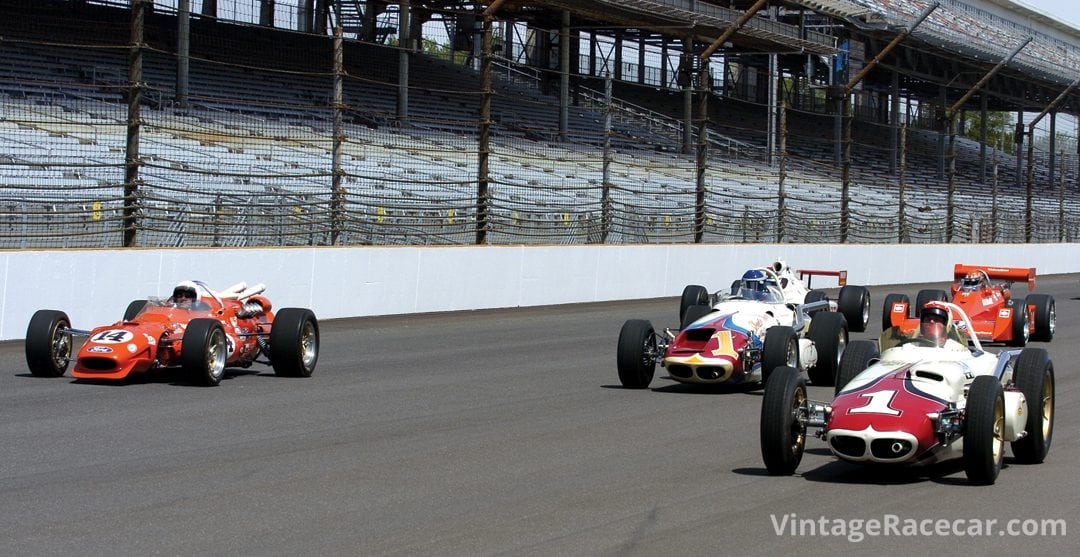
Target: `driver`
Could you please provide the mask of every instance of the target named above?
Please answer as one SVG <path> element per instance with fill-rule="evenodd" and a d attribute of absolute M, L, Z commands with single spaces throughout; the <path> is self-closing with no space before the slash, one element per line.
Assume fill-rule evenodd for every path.
<path fill-rule="evenodd" d="M 960 290 L 965 291 L 973 291 L 979 288 L 982 283 L 982 275 L 980 271 L 971 271 L 966 276 L 961 279 Z"/>
<path fill-rule="evenodd" d="M 919 333 L 921 337 L 931 341 L 936 347 L 965 349 L 963 345 L 950 336 L 950 329 L 952 322 L 950 312 L 945 308 L 935 305 L 928 305 L 921 311 Z"/>
<path fill-rule="evenodd" d="M 946 332 L 948 317 L 946 310 L 936 307 L 926 307 L 921 311 L 920 326 L 920 335 L 925 338 L 934 342 L 937 346 L 942 347 L 947 337 Z"/>
<path fill-rule="evenodd" d="M 195 282 L 191 281 L 180 281 L 174 288 L 173 293 L 169 300 L 176 307 L 184 309 L 201 310 L 209 310 L 211 306 L 202 300 L 198 293 L 198 288 Z"/>
<path fill-rule="evenodd" d="M 763 270 L 752 269 L 745 272 L 741 279 L 741 283 L 740 288 L 742 296 L 748 299 L 760 301 L 773 301 L 777 287 L 776 281 L 768 276 Z"/>
<path fill-rule="evenodd" d="M 198 300 L 197 288 L 194 282 L 188 281 L 180 281 L 174 288 L 170 301 L 178 307 L 189 308 Z"/>

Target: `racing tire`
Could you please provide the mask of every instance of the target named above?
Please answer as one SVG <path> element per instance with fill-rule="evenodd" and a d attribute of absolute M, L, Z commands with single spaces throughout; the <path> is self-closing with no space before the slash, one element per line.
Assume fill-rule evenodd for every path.
<path fill-rule="evenodd" d="M 787 366 L 782 366 L 774 370 L 772 380 L 765 386 L 760 419 L 760 447 L 762 457 L 769 474 L 776 476 L 793 474 L 801 461 L 805 449 L 806 425 L 798 419 L 800 414 L 804 415 L 807 402 L 807 390 L 806 383 L 797 369 Z"/>
<path fill-rule="evenodd" d="M 70 320 L 64 312 L 56 310 L 38 310 L 33 314 L 28 326 L 25 339 L 25 356 L 31 374 L 36 377 L 59 377 L 64 375 L 70 363 L 73 346 L 70 330 Z"/>
<path fill-rule="evenodd" d="M 1047 342 L 1052 341 L 1056 328 L 1056 306 L 1053 296 L 1042 294 L 1029 294 L 1025 301 L 1027 306 L 1035 306 L 1034 319 L 1034 332 L 1031 333 L 1030 340 L 1034 341 Z"/>
<path fill-rule="evenodd" d="M 925 305 L 927 303 L 931 301 L 939 301 L 948 302 L 948 294 L 946 291 L 938 289 L 923 289 L 918 292 L 916 298 L 916 303 L 914 311 L 914 317 L 920 317 L 922 309 Z"/>
<path fill-rule="evenodd" d="M 1003 388 L 996 377 L 989 375 L 980 375 L 970 384 L 966 410 L 967 415 L 963 443 L 963 463 L 966 475 L 971 483 L 977 485 L 989 485 L 995 482 L 1002 466 L 1004 450 L 1005 416 Z"/>
<path fill-rule="evenodd" d="M 272 367 L 276 375 L 286 377 L 311 377 L 318 360 L 320 340 L 318 322 L 312 310 L 302 308 L 284 308 L 275 313 L 269 337 L 269 353 Z"/>
<path fill-rule="evenodd" d="M 817 290 L 809 290 L 804 298 L 804 304 L 825 300 L 829 300 L 825 292 Z M 828 311 L 825 309 L 816 309 L 806 312 L 812 316 L 823 311 Z"/>
<path fill-rule="evenodd" d="M 1016 387 L 1024 394 L 1028 410 L 1025 428 L 1028 435 L 1011 443 L 1012 452 L 1018 462 L 1028 464 L 1037 464 L 1043 462 L 1050 448 L 1053 432 L 1055 397 L 1055 382 L 1053 364 L 1047 351 L 1040 348 L 1025 348 L 1015 362 L 1013 378 Z"/>
<path fill-rule="evenodd" d="M 689 307 L 696 305 L 708 305 L 710 298 L 708 291 L 705 287 L 698 285 L 689 285 L 684 288 L 680 301 L 679 315 L 680 323 L 685 322 L 685 315 Z"/>
<path fill-rule="evenodd" d="M 807 336 L 815 345 L 817 356 L 814 366 L 808 369 L 808 376 L 812 384 L 816 386 L 831 386 L 835 385 L 839 364 L 848 342 L 848 325 L 843 314 L 835 312 L 821 312 L 812 318 Z"/>
<path fill-rule="evenodd" d="M 909 297 L 905 294 L 897 294 L 893 293 L 887 295 L 884 301 L 882 312 L 882 331 L 888 330 L 893 326 L 891 320 L 892 307 L 899 303 L 907 304 L 908 308 L 908 313 L 909 315 L 911 310 Z"/>
<path fill-rule="evenodd" d="M 1029 315 L 1027 309 L 1028 304 L 1025 299 L 1013 299 L 1011 329 L 1012 337 L 1008 344 L 1014 347 L 1024 347 L 1030 339 L 1030 326 Z"/>
<path fill-rule="evenodd" d="M 785 366 L 800 370 L 800 364 L 798 336 L 792 327 L 776 325 L 766 329 L 762 352 L 761 366 L 762 384 L 766 386 L 774 370 Z"/>
<path fill-rule="evenodd" d="M 655 372 L 657 343 L 655 332 L 650 322 L 646 320 L 633 319 L 625 322 L 620 332 L 617 350 L 617 366 L 619 379 L 623 387 L 630 389 L 646 389 L 652 381 Z"/>
<path fill-rule="evenodd" d="M 838 309 L 844 316 L 851 332 L 862 332 L 866 330 L 870 317 L 870 307 L 871 301 L 869 292 L 864 286 L 846 285 L 840 289 L 838 296 Z"/>
<path fill-rule="evenodd" d="M 712 312 L 712 306 L 699 304 L 697 305 L 693 305 L 687 308 L 681 322 L 681 329 L 685 329 L 685 328 L 699 319 Z"/>
<path fill-rule="evenodd" d="M 840 360 L 835 383 L 834 395 L 838 395 L 849 382 L 880 358 L 877 342 L 866 340 L 854 340 L 848 344 Z"/>
<path fill-rule="evenodd" d="M 143 309 L 147 305 L 147 300 L 135 300 L 128 304 L 123 316 L 123 321 L 128 322 L 132 321 Z"/>
<path fill-rule="evenodd" d="M 228 341 L 220 322 L 211 318 L 197 318 L 190 321 L 185 330 L 182 341 L 180 359 L 182 372 L 193 384 L 210 387 L 219 385 L 223 377 L 228 356 Z"/>

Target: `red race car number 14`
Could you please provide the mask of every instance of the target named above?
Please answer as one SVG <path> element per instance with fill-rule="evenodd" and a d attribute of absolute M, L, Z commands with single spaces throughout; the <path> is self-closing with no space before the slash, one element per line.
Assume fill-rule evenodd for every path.
<path fill-rule="evenodd" d="M 90 340 L 97 343 L 110 344 L 127 342 L 133 339 L 134 337 L 133 333 L 123 330 L 107 330 L 99 333 L 90 338 Z"/>

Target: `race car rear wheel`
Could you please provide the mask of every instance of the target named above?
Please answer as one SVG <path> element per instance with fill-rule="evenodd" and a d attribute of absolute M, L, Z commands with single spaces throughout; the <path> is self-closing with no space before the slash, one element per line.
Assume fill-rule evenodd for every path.
<path fill-rule="evenodd" d="M 687 311 L 691 306 L 700 305 L 709 305 L 709 293 L 705 287 L 698 285 L 689 285 L 684 288 L 680 301 L 679 315 L 680 323 L 684 323 L 684 318 Z"/>
<path fill-rule="evenodd" d="M 1027 435 L 1021 439 L 1011 443 L 1012 451 L 1017 460 L 1022 463 L 1034 464 L 1043 462 L 1050 448 L 1053 432 L 1055 397 L 1055 382 L 1053 364 L 1046 350 L 1038 348 L 1026 348 L 1021 352 L 1015 364 L 1013 379 L 1016 386 L 1025 396 L 1028 411 L 1025 428 Z"/>
<path fill-rule="evenodd" d="M 762 352 L 761 367 L 762 383 L 767 385 L 774 370 L 785 366 L 800 370 L 800 359 L 798 337 L 792 327 L 776 325 L 766 329 Z"/>
<path fill-rule="evenodd" d="M 840 359 L 835 386 L 834 394 L 838 394 L 852 379 L 881 357 L 876 342 L 868 340 L 854 340 L 849 343 Z"/>
<path fill-rule="evenodd" d="M 897 294 L 893 293 L 886 296 L 883 306 L 882 313 L 882 331 L 887 330 L 892 327 L 891 316 L 892 309 L 895 305 L 900 303 L 908 305 L 908 311 L 905 317 L 908 317 L 910 313 L 910 298 L 905 294 Z"/>
<path fill-rule="evenodd" d="M 633 319 L 625 322 L 620 332 L 617 349 L 617 366 L 620 382 L 625 388 L 634 389 L 643 389 L 648 387 L 654 375 L 655 370 L 657 345 L 655 333 L 651 323 L 646 320 Z"/>
<path fill-rule="evenodd" d="M 811 290 L 806 293 L 803 304 L 810 304 L 810 303 L 824 300 L 828 300 L 827 294 L 825 292 L 817 290 Z M 827 310 L 823 308 L 809 311 L 807 313 L 812 316 L 818 313 Z"/>
<path fill-rule="evenodd" d="M 831 386 L 835 384 L 837 372 L 840 360 L 846 348 L 848 339 L 848 326 L 844 315 L 834 312 L 821 312 L 812 318 L 807 336 L 814 344 L 817 352 L 817 359 L 813 367 L 809 368 L 808 375 L 811 382 L 816 386 Z"/>
<path fill-rule="evenodd" d="M 966 431 L 963 441 L 963 463 L 966 474 L 970 482 L 977 485 L 989 485 L 995 482 L 1003 462 L 1005 422 L 1003 387 L 995 376 L 983 375 L 975 378 L 969 389 L 966 411 Z"/>
<path fill-rule="evenodd" d="M 217 386 L 223 377 L 228 353 L 228 343 L 222 325 L 214 318 L 197 318 L 190 321 L 185 330 L 182 341 L 180 359 L 182 372 L 195 384 L 205 386 Z"/>
<path fill-rule="evenodd" d="M 926 289 L 918 291 L 916 299 L 916 303 L 914 311 L 914 317 L 921 317 L 921 312 L 926 303 L 933 301 L 939 301 L 948 302 L 948 294 L 946 291 L 938 289 Z"/>
<path fill-rule="evenodd" d="M 65 372 L 70 362 L 73 345 L 69 319 L 65 312 L 55 310 L 38 310 L 33 315 L 28 326 L 25 339 L 25 353 L 28 366 L 32 374 L 37 377 L 61 377 Z"/>
<path fill-rule="evenodd" d="M 1030 336 L 1030 340 L 1037 341 L 1047 342 L 1052 340 L 1056 329 L 1056 306 L 1053 296 L 1042 294 L 1029 294 L 1026 299 L 1027 306 L 1035 306 L 1034 319 L 1034 331 Z"/>
<path fill-rule="evenodd" d="M 699 304 L 688 307 L 682 319 L 680 328 L 684 329 L 689 325 L 708 314 L 712 311 L 712 307 L 708 305 L 703 305 Z"/>
<path fill-rule="evenodd" d="M 1009 345 L 1015 347 L 1025 347 L 1030 338 L 1030 323 L 1026 299 L 1013 299 L 1011 328 L 1012 336 Z"/>
<path fill-rule="evenodd" d="M 806 437 L 806 426 L 802 419 L 807 414 L 807 386 L 797 369 L 789 366 L 781 366 L 773 371 L 773 375 L 764 391 L 760 421 L 760 446 L 762 458 L 770 475 L 791 475 L 796 470 L 804 453 Z"/>
<path fill-rule="evenodd" d="M 270 357 L 272 366 L 276 375 L 290 377 L 310 377 L 317 363 L 319 347 L 319 329 L 315 315 L 311 310 L 300 308 L 283 308 L 275 314 L 270 333 Z"/>
<path fill-rule="evenodd" d="M 838 296 L 838 309 L 844 316 L 851 331 L 856 332 L 862 332 L 866 330 L 870 316 L 870 293 L 864 286 L 846 285 L 840 289 Z"/>
<path fill-rule="evenodd" d="M 133 320 L 142 310 L 147 305 L 147 300 L 135 300 L 128 304 L 123 316 L 123 321 L 127 322 Z"/>

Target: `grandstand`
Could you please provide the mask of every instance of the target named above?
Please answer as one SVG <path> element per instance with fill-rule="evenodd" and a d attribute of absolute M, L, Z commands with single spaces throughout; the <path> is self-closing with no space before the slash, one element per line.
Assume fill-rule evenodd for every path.
<path fill-rule="evenodd" d="M 599 54 L 600 33 L 622 28 L 610 38 L 698 53 L 753 3 L 653 0 L 598 1 L 602 14 L 578 9 L 578 2 L 507 2 L 498 52 L 487 72 L 474 30 L 489 2 L 412 2 L 418 11 L 454 30 L 448 51 L 404 49 L 374 29 L 393 29 L 401 15 L 395 1 L 365 19 L 361 2 L 330 2 L 332 10 L 289 29 L 191 13 L 189 37 L 181 33 L 179 2 L 5 1 L 0 37 L 0 247 L 30 247 L 722 242 L 934 242 L 1071 241 L 1079 235 L 1076 138 L 1063 129 L 1032 153 L 1030 181 L 1024 152 L 956 136 L 952 162 L 940 114 L 1022 34 L 1036 38 L 964 110 L 1040 112 L 1068 88 L 1068 76 L 1080 74 L 1080 31 L 1036 18 L 1038 30 L 1013 23 L 1010 2 L 946 2 L 902 48 L 872 71 L 852 95 L 851 158 L 841 165 L 834 97 L 838 81 L 871 60 L 867 49 L 857 61 L 850 46 L 844 75 L 820 77 L 820 60 L 836 60 L 842 42 L 877 49 L 928 5 L 920 0 L 776 2 L 770 13 L 754 17 L 708 64 L 716 70 L 704 81 L 666 62 L 656 85 L 646 84 L 646 59 L 627 65 L 615 51 Z M 678 17 L 698 23 L 692 37 L 666 36 L 660 31 Z M 565 57 L 557 48 L 566 18 L 580 34 Z M 1075 90 L 1055 107 L 1061 113 L 1080 114 Z M 334 24 L 353 33 L 340 41 L 341 64 L 335 65 Z M 609 82 L 599 67 L 620 68 Z M 960 34 L 972 32 L 988 38 L 969 42 Z"/>

